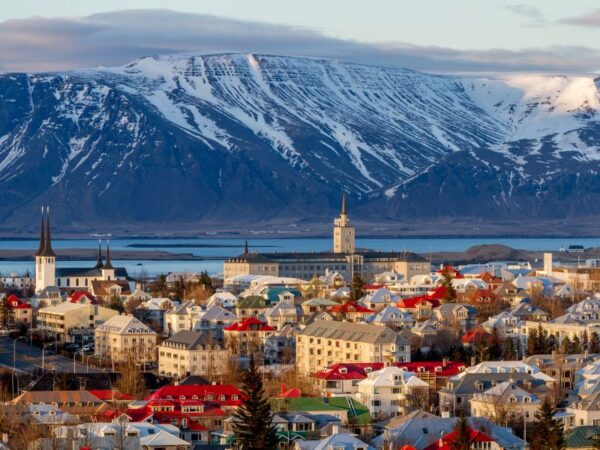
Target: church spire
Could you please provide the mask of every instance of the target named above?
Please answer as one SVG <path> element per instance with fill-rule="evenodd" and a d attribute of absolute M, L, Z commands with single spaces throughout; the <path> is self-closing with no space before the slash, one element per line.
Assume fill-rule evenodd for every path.
<path fill-rule="evenodd" d="M 41 256 L 43 252 L 45 245 L 44 215 L 44 211 L 42 206 L 41 214 L 40 235 L 39 247 L 35 255 L 36 256 Z"/>
<path fill-rule="evenodd" d="M 346 203 L 346 199 L 345 192 L 343 192 L 342 197 L 342 202 L 341 213 L 342 215 L 346 215 L 347 214 Z"/>
<path fill-rule="evenodd" d="M 101 245 L 101 239 L 99 239 L 98 246 L 98 251 L 97 262 L 95 266 L 96 269 L 101 269 L 103 266 L 103 261 Z"/>
<path fill-rule="evenodd" d="M 248 242 L 249 241 L 245 240 L 244 247 L 244 254 L 248 254 L 249 253 L 249 249 Z"/>
<path fill-rule="evenodd" d="M 103 267 L 103 269 L 114 269 L 114 268 L 111 263 L 110 254 L 110 249 L 109 245 L 110 245 L 108 238 L 107 240 L 106 259 L 106 261 Z"/>
<path fill-rule="evenodd" d="M 56 257 L 56 255 L 52 248 L 51 238 L 50 223 L 50 209 L 47 205 L 46 210 L 47 219 L 46 217 L 46 230 L 44 244 L 44 248 L 40 256 L 52 257 Z"/>

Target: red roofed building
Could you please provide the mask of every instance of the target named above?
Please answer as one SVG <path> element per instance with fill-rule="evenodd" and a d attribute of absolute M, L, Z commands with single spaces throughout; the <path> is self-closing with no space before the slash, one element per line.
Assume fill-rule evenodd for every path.
<path fill-rule="evenodd" d="M 8 328 L 13 328 L 21 326 L 31 327 L 33 318 L 33 308 L 28 304 L 24 302 L 15 295 L 10 295 L 5 300 L 6 305 L 10 311 Z"/>
<path fill-rule="evenodd" d="M 367 315 L 371 315 L 375 313 L 374 311 L 363 306 L 355 302 L 348 301 L 340 305 L 334 306 L 331 310 L 332 313 L 336 315 L 341 316 L 348 320 L 353 321 L 361 320 Z"/>
<path fill-rule="evenodd" d="M 444 276 L 449 274 L 450 278 L 455 278 L 460 279 L 465 277 L 456 269 L 451 265 L 446 265 L 436 272 L 436 274 Z"/>
<path fill-rule="evenodd" d="M 485 282 L 489 287 L 490 290 L 494 290 L 501 286 L 503 282 L 502 278 L 493 275 L 486 271 L 483 271 L 478 278 Z"/>
<path fill-rule="evenodd" d="M 432 317 L 434 309 L 439 307 L 441 303 L 438 299 L 432 298 L 425 296 L 418 296 L 399 300 L 396 305 L 402 311 L 412 314 L 415 319 L 419 321 L 428 319 Z"/>
<path fill-rule="evenodd" d="M 471 448 L 475 449 L 498 450 L 503 449 L 496 442 L 495 440 L 488 435 L 482 432 L 468 427 L 471 444 Z M 443 436 L 436 442 L 424 448 L 424 450 L 453 450 L 456 446 L 457 435 L 456 431 L 453 431 Z"/>
<path fill-rule="evenodd" d="M 276 330 L 265 322 L 260 321 L 257 317 L 249 317 L 234 323 L 224 328 L 223 331 L 226 347 L 232 354 L 236 355 L 247 356 L 253 353 L 257 350 L 262 350 L 265 344 L 267 337 L 273 335 Z"/>
<path fill-rule="evenodd" d="M 89 292 L 78 290 L 72 293 L 69 299 L 70 303 L 89 304 L 97 304 L 97 301 L 94 296 L 89 293 Z"/>
<path fill-rule="evenodd" d="M 462 336 L 461 339 L 463 346 L 471 347 L 476 345 L 479 341 L 480 342 L 484 341 L 486 345 L 490 345 L 493 340 L 493 336 L 481 328 L 476 328 L 470 331 L 469 331 Z"/>
<path fill-rule="evenodd" d="M 102 400 L 108 403 L 126 404 L 131 402 L 135 400 L 131 395 L 119 392 L 115 390 L 106 389 L 104 390 L 88 390 L 88 392 Z"/>
<path fill-rule="evenodd" d="M 344 363 L 334 364 L 311 375 L 312 382 L 324 395 L 352 395 L 358 391 L 357 382 L 366 379 L 369 373 L 383 369 L 386 365 L 377 361 L 376 363 Z M 441 361 L 411 362 L 407 363 L 397 362 L 391 364 L 408 372 L 413 372 L 421 379 L 430 384 L 433 393 L 444 386 L 449 378 L 458 374 L 467 367 L 463 362 Z"/>
<path fill-rule="evenodd" d="M 476 308 L 478 313 L 478 317 L 483 321 L 492 316 L 499 313 L 503 309 L 504 305 L 501 304 L 497 295 L 489 289 L 476 289 L 467 291 L 459 295 L 458 297 L 461 302 L 468 304 Z"/>

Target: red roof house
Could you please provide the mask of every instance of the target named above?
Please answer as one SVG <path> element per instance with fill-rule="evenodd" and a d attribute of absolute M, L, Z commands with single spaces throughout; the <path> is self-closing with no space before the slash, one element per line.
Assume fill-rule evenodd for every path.
<path fill-rule="evenodd" d="M 457 437 L 457 433 L 454 431 L 443 436 L 439 440 L 432 444 L 424 448 L 424 450 L 452 450 L 455 448 L 455 444 Z M 470 438 L 472 444 L 491 443 L 496 441 L 488 435 L 480 431 L 469 428 Z M 479 445 L 472 446 L 472 448 L 484 448 L 483 446 Z"/>

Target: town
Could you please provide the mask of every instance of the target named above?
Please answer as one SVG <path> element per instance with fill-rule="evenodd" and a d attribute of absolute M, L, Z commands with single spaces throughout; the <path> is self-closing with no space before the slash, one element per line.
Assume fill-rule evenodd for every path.
<path fill-rule="evenodd" d="M 267 426 L 262 447 L 288 449 L 478 449 L 597 448 L 600 436 L 600 265 L 595 259 L 575 266 L 557 264 L 549 252 L 541 262 L 499 261 L 454 267 L 446 263 L 435 267 L 428 259 L 410 252 L 382 252 L 358 248 L 344 196 L 339 217 L 334 220 L 332 250 L 324 253 L 256 253 L 246 243 L 243 253 L 224 262 L 222 279 L 204 273 L 174 272 L 149 279 L 136 279 L 111 262 L 110 242 L 99 242 L 96 265 L 58 269 L 49 208 L 42 209 L 38 250 L 35 254 L 35 275 L 3 275 L 0 307 L 1 447 L 8 449 L 65 449 L 80 448 L 169 450 L 246 448 L 252 414 L 265 413 L 257 419 Z M 547 439 L 562 447 L 545 447 Z"/>

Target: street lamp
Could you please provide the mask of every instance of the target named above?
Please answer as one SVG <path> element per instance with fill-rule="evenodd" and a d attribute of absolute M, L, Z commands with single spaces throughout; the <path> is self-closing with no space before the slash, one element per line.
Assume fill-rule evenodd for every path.
<path fill-rule="evenodd" d="M 11 378 L 11 385 L 13 397 L 15 395 L 14 384 L 14 378 L 16 375 L 16 344 L 19 339 L 23 339 L 27 340 L 28 338 L 25 336 L 18 336 L 13 342 L 13 375 Z M 17 390 L 19 389 L 18 384 L 18 376 L 17 379 Z"/>
<path fill-rule="evenodd" d="M 48 346 L 54 345 L 56 349 L 56 353 L 57 351 L 57 341 L 54 341 L 54 342 L 43 344 L 42 353 L 42 372 L 45 373 L 45 351 Z"/>

